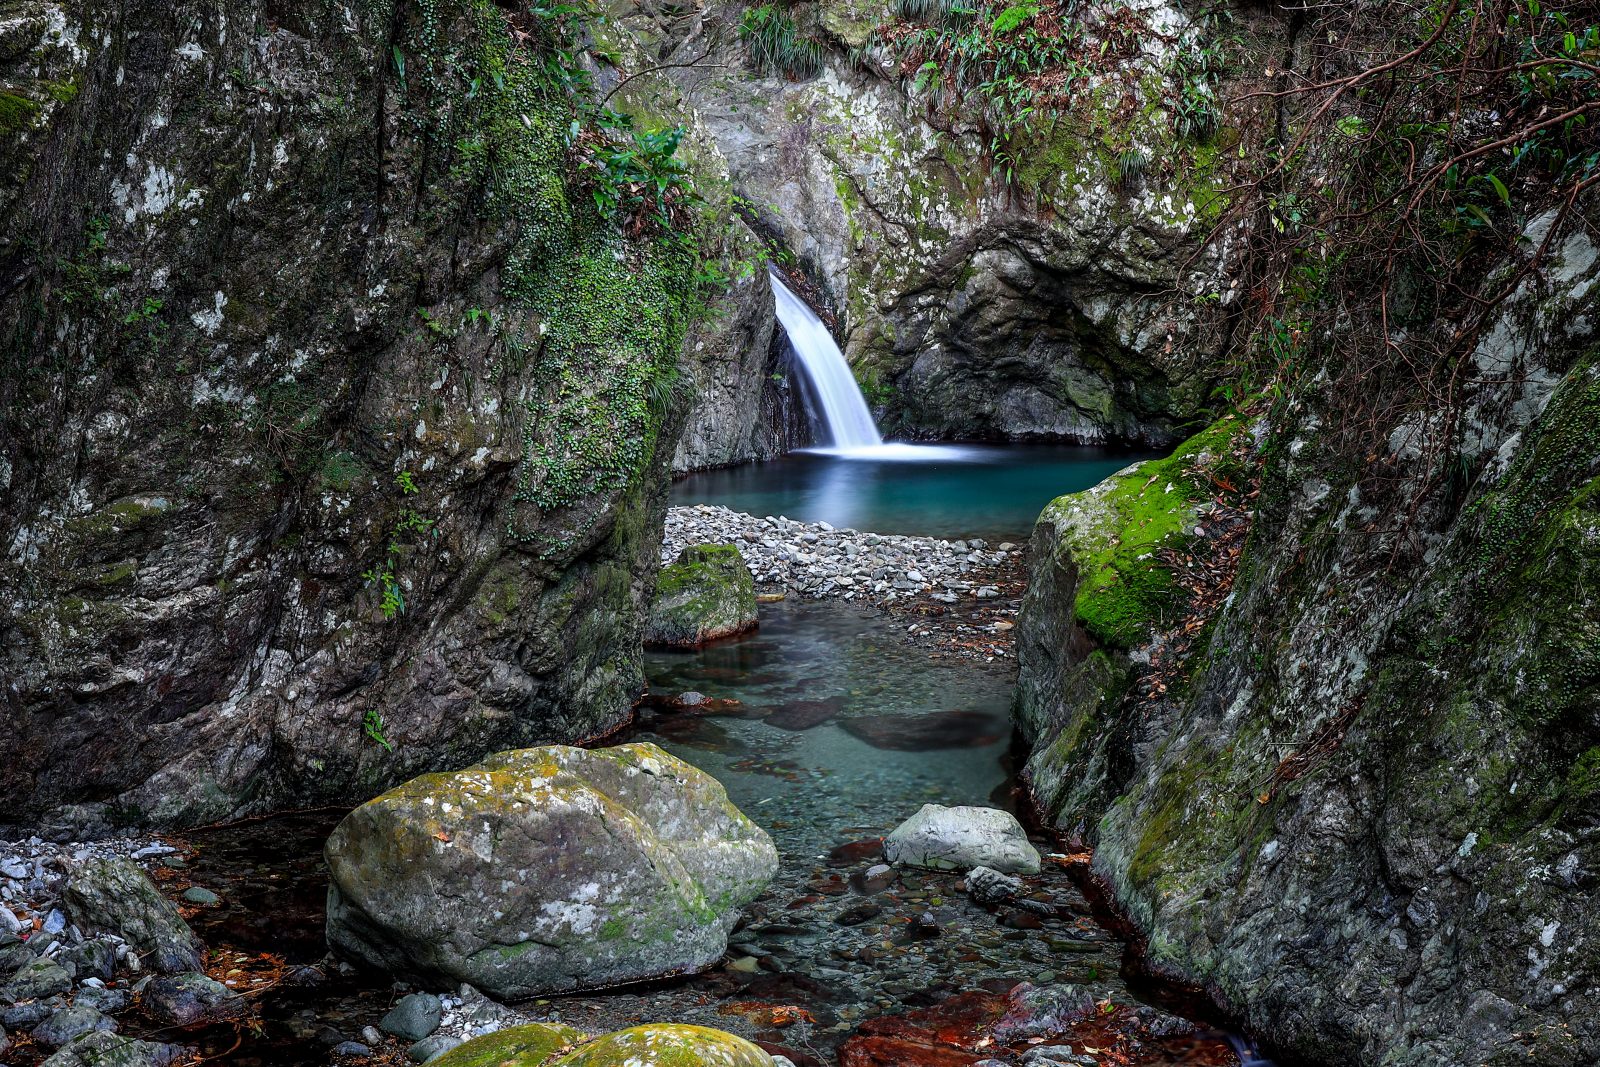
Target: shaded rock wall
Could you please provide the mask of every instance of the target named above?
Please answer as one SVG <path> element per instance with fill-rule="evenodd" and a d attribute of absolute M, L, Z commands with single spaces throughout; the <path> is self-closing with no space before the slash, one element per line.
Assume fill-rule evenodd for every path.
<path fill-rule="evenodd" d="M 1199 405 L 1219 341 L 1202 330 L 1174 283 L 1204 292 L 1215 261 L 1193 256 L 1196 225 L 1209 210 L 1209 154 L 1175 150 L 1160 107 L 1172 36 L 1187 23 L 1180 11 L 1160 3 L 1135 4 L 1133 16 L 1165 32 L 1148 34 L 1124 71 L 1085 94 L 1082 106 L 1029 136 L 1014 179 L 1007 181 L 989 160 L 985 135 L 969 121 L 945 111 L 898 70 L 893 53 L 868 41 L 872 30 L 895 22 L 891 4 L 826 1 L 788 6 L 808 34 L 828 42 L 821 76 L 801 81 L 756 76 L 737 37 L 740 7 L 717 3 L 681 15 L 653 16 L 649 5 L 618 11 L 622 22 L 657 55 L 692 65 L 670 71 L 728 161 L 732 184 L 756 215 L 756 225 L 795 257 L 837 312 L 840 341 L 886 433 L 912 437 L 1172 441 Z M 1117 180 L 1118 153 L 1140 145 L 1170 165 L 1129 186 Z"/>
<path fill-rule="evenodd" d="M 0 10 L 0 330 L 0 730 L 9 740 L 0 780 L 10 819 L 194 823 L 283 805 L 357 800 L 422 769 L 461 764 L 500 748 L 590 736 L 620 724 L 640 686 L 640 615 L 655 571 L 666 480 L 685 405 L 671 387 L 690 326 L 692 264 L 663 243 L 620 237 L 573 182 L 563 138 L 571 108 L 545 66 L 544 29 L 483 0 L 414 2 L 26 3 Z M 696 322 L 687 347 L 723 348 L 744 313 L 736 290 L 731 319 Z"/>
<path fill-rule="evenodd" d="M 1096 634 L 1079 593 L 1105 562 L 1074 530 L 1109 521 L 1130 538 L 1141 528 L 1105 508 L 1109 495 L 1068 497 L 1049 508 L 1036 534 L 1033 579 L 1019 626 L 1019 720 L 1036 740 L 1028 773 L 1051 821 L 1096 843 L 1095 867 L 1148 939 L 1151 964 L 1206 987 L 1275 1046 L 1310 1064 L 1590 1064 L 1600 1057 L 1600 689 L 1600 520 L 1599 235 L 1581 223 L 1558 239 L 1552 260 L 1520 288 L 1472 356 L 1471 382 L 1456 417 L 1426 408 L 1375 434 L 1365 463 L 1330 443 L 1329 396 L 1312 394 L 1260 424 L 1261 499 L 1234 589 L 1194 652 L 1165 672 L 1162 692 L 1143 684 L 1173 633 L 1155 620 L 1134 639 Z M 1528 222 L 1529 248 L 1542 241 L 1550 215 Z"/>

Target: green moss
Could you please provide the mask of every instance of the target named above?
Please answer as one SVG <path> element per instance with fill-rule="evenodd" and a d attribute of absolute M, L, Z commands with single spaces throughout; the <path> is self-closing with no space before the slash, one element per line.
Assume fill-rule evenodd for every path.
<path fill-rule="evenodd" d="M 470 1040 L 430 1062 L 436 1067 L 541 1067 L 554 1055 L 587 1039 L 587 1035 L 571 1027 L 560 1024 L 539 1023 L 508 1028 Z"/>
<path fill-rule="evenodd" d="M 1566 777 L 1564 793 L 1570 801 L 1583 801 L 1600 794 L 1600 745 L 1586 751 L 1575 760 Z"/>
<path fill-rule="evenodd" d="M 1098 643 L 1129 649 L 1145 641 L 1180 603 L 1180 590 L 1158 554 L 1165 549 L 1182 549 L 1192 538 L 1196 504 L 1212 493 L 1211 477 L 1226 477 L 1224 458 L 1244 424 L 1230 415 L 1182 444 L 1169 458 L 1137 464 L 1085 492 L 1058 498 L 1047 507 L 1040 521 L 1053 522 L 1061 536 L 1059 551 L 1069 552 L 1079 575 L 1074 608 L 1080 623 Z M 1202 455 L 1214 461 L 1202 465 Z"/>
<path fill-rule="evenodd" d="M 605 1035 L 554 1061 L 549 1067 L 772 1067 L 773 1059 L 752 1043 L 728 1033 L 704 1027 L 676 1024 L 648 1024 Z"/>
<path fill-rule="evenodd" d="M 0 92 L 0 135 L 14 134 L 32 128 L 42 108 L 36 101 L 15 92 Z"/>

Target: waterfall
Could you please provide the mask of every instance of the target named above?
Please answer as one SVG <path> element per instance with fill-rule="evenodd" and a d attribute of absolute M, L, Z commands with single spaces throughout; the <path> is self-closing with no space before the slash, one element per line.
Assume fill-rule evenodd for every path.
<path fill-rule="evenodd" d="M 771 277 L 778 319 L 786 332 L 797 358 L 815 390 L 821 409 L 821 415 L 833 449 L 845 452 L 876 448 L 884 444 L 849 366 L 827 327 L 808 305 L 794 294 L 773 271 Z"/>

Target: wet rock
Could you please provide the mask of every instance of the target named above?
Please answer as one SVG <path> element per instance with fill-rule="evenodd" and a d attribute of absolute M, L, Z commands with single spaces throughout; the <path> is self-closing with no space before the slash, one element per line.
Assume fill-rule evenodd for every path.
<path fill-rule="evenodd" d="M 968 806 L 948 807 L 928 803 L 920 811 L 894 830 L 885 841 L 885 857 L 893 863 L 943 870 L 956 870 L 982 866 L 1004 873 L 1039 873 L 1040 858 L 1014 816 L 998 809 Z"/>
<path fill-rule="evenodd" d="M 868 895 L 879 893 L 885 890 L 897 880 L 898 872 L 891 866 L 879 863 L 872 866 L 861 872 L 858 872 L 851 877 L 851 887 L 860 893 Z"/>
<path fill-rule="evenodd" d="M 116 964 L 117 946 L 111 940 L 103 938 L 92 938 L 71 947 L 60 954 L 61 959 L 75 968 L 75 977 L 79 982 L 92 977 L 106 982 L 112 978 Z"/>
<path fill-rule="evenodd" d="M 826 862 L 831 866 L 845 866 L 854 864 L 867 859 L 876 859 L 884 854 L 884 838 L 870 838 L 843 844 L 835 847 L 827 853 Z"/>
<path fill-rule="evenodd" d="M 973 869 L 966 875 L 965 880 L 968 895 L 974 902 L 984 906 L 994 906 L 1011 900 L 1023 891 L 1024 886 L 1020 879 L 1006 875 L 987 867 L 980 866 Z"/>
<path fill-rule="evenodd" d="M 0 990 L 0 1000 L 13 1003 L 44 998 L 67 992 L 71 988 L 73 975 L 69 970 L 54 960 L 41 958 L 33 960 L 20 968 Z"/>
<path fill-rule="evenodd" d="M 109 1031 L 96 1031 L 79 1038 L 44 1061 L 41 1067 L 170 1067 L 186 1057 L 190 1051 L 183 1046 L 145 1041 L 121 1036 Z"/>
<path fill-rule="evenodd" d="M 835 696 L 823 699 L 794 701 L 785 704 L 767 714 L 765 720 L 768 724 L 780 729 L 798 732 L 812 729 L 837 717 L 844 708 L 844 698 Z"/>
<path fill-rule="evenodd" d="M 35 953 L 31 947 L 17 938 L 15 934 L 0 931 L 0 983 L 5 982 L 20 969 L 35 958 Z"/>
<path fill-rule="evenodd" d="M 413 1044 L 407 1051 L 407 1059 L 417 1063 L 428 1063 L 434 1061 L 462 1044 L 462 1039 L 453 1035 L 439 1034 L 424 1039 Z"/>
<path fill-rule="evenodd" d="M 44 1045 L 53 1048 L 61 1047 L 90 1032 L 116 1030 L 116 1022 L 90 1006 L 76 1005 L 57 1011 L 34 1028 L 31 1032 L 33 1038 Z"/>
<path fill-rule="evenodd" d="M 358 1041 L 348 1040 L 337 1044 L 331 1051 L 333 1056 L 364 1057 L 370 1056 L 372 1051 L 369 1046 Z"/>
<path fill-rule="evenodd" d="M 844 720 L 841 725 L 847 732 L 877 748 L 898 751 L 932 751 L 957 748 L 985 747 L 1010 735 L 1010 725 L 1000 717 L 977 711 L 952 710 L 918 715 L 886 715 L 860 716 Z"/>
<path fill-rule="evenodd" d="M 13 1029 L 30 1029 L 57 1011 L 66 1006 L 66 1000 L 61 994 L 42 999 L 23 1001 L 0 1010 L 0 1025 Z"/>
<path fill-rule="evenodd" d="M 356 809 L 335 830 L 326 848 L 331 880 L 327 917 L 328 943 L 342 955 L 386 970 L 464 981 L 504 999 L 698 970 L 718 960 L 741 907 L 760 892 L 777 868 L 777 855 L 767 835 L 738 811 L 716 780 L 649 743 L 591 751 L 560 746 L 504 752 L 462 771 L 422 776 Z"/>
<path fill-rule="evenodd" d="M 697 707 L 709 703 L 711 699 L 704 694 L 697 691 L 687 691 L 676 697 L 676 703 L 683 707 Z"/>
<path fill-rule="evenodd" d="M 225 1007 L 232 996 L 227 987 L 199 972 L 189 972 L 155 979 L 144 991 L 142 1002 L 145 1011 L 158 1022 L 181 1026 L 186 1026 L 207 1018 L 217 1018 L 225 1013 Z"/>
<path fill-rule="evenodd" d="M 834 920 L 838 924 L 848 926 L 858 925 L 878 916 L 883 911 L 880 905 L 864 902 L 852 906 L 835 915 Z"/>
<path fill-rule="evenodd" d="M 431 1035 L 439 1026 L 443 1010 L 439 996 L 428 993 L 414 993 L 401 998 L 379 1023 L 380 1030 L 403 1040 L 418 1041 Z"/>
<path fill-rule="evenodd" d="M 658 648 L 697 649 L 709 642 L 751 632 L 758 626 L 754 581 L 737 548 L 730 544 L 685 546 L 674 564 L 661 568 L 645 632 L 645 642 Z"/>
<path fill-rule="evenodd" d="M 211 890 L 198 886 L 191 886 L 183 891 L 180 895 L 185 902 L 205 907 L 217 906 L 220 902 L 220 897 Z"/>
<path fill-rule="evenodd" d="M 1005 1045 L 1064 1034 L 1074 1025 L 1086 1019 L 1093 1018 L 1097 1010 L 1095 998 L 1087 991 L 1074 985 L 1038 986 L 1025 983 L 1012 990 L 1007 999 L 1006 1013 L 994 1026 L 993 1035 L 996 1042 Z"/>
<path fill-rule="evenodd" d="M 126 1008 L 130 1000 L 129 992 L 125 989 L 100 986 L 85 985 L 79 989 L 74 998 L 74 1004 L 91 1008 L 108 1015 L 117 1013 Z"/>
<path fill-rule="evenodd" d="M 146 956 L 146 965 L 166 974 L 202 969 L 204 948 L 172 903 L 163 896 L 135 861 L 122 857 L 90 857 L 72 871 L 64 892 L 64 902 L 79 928 L 116 934 Z"/>

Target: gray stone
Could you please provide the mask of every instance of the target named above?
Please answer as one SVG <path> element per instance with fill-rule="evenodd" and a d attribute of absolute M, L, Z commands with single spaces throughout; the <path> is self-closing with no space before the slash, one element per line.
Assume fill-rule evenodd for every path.
<path fill-rule="evenodd" d="M 334 1046 L 331 1051 L 333 1055 L 338 1056 L 365 1057 L 371 1055 L 371 1047 L 361 1042 L 350 1040 L 345 1040 Z"/>
<path fill-rule="evenodd" d="M 0 1009 L 0 1024 L 12 1029 L 30 1029 L 57 1011 L 66 1006 L 67 1002 L 64 996 L 58 994 L 45 998 L 25 1001 Z"/>
<path fill-rule="evenodd" d="M 185 889 L 180 895 L 183 900 L 189 903 L 206 907 L 215 906 L 220 903 L 220 897 L 211 890 L 198 886 L 192 886 Z"/>
<path fill-rule="evenodd" d="M 384 1032 L 403 1040 L 418 1041 L 429 1036 L 438 1028 L 442 1017 L 442 1005 L 439 996 L 424 992 L 410 994 L 401 998 L 379 1023 L 379 1028 Z"/>
<path fill-rule="evenodd" d="M 61 1049 L 44 1061 L 41 1067 L 170 1067 L 190 1053 L 184 1046 L 151 1042 L 121 1036 L 104 1030 L 89 1033 Z"/>
<path fill-rule="evenodd" d="M 892 863 L 943 870 L 959 870 L 982 866 L 1003 873 L 1039 873 L 1040 856 L 1013 815 L 998 809 L 967 806 L 948 807 L 928 803 L 917 813 L 894 830 L 885 841 L 885 857 Z"/>
<path fill-rule="evenodd" d="M 999 872 L 989 868 L 980 866 L 969 871 L 965 878 L 965 882 L 968 894 L 973 901 L 981 905 L 992 906 L 1006 902 L 1021 893 L 1024 887 L 1020 879 Z"/>
<path fill-rule="evenodd" d="M 67 992 L 71 987 L 73 975 L 66 967 L 54 960 L 41 958 L 31 961 L 18 970 L 0 990 L 0 1000 L 12 1003 L 48 997 Z"/>
<path fill-rule="evenodd" d="M 126 1008 L 131 997 L 126 989 L 101 986 L 84 985 L 75 994 L 74 1001 L 76 1005 L 89 1007 L 106 1014 L 113 1014 Z"/>
<path fill-rule="evenodd" d="M 466 982 L 504 999 L 694 971 L 716 962 L 742 906 L 757 895 L 777 869 L 777 854 L 766 835 L 733 806 L 716 780 L 649 743 L 593 751 L 559 746 L 505 752 L 459 772 L 422 776 L 354 810 L 334 831 L 326 848 L 331 880 L 327 916 L 329 945 L 340 955 L 389 971 Z"/>
<path fill-rule="evenodd" d="M 42 1044 L 54 1048 L 66 1045 L 86 1034 L 96 1031 L 116 1030 L 116 1022 L 90 1006 L 75 1005 L 59 1010 L 37 1025 L 31 1032 L 33 1038 Z"/>
<path fill-rule="evenodd" d="M 73 868 L 63 898 L 79 928 L 117 934 L 141 953 L 145 966 L 166 974 L 200 970 L 203 965 L 203 946 L 171 902 L 164 897 L 137 863 L 123 857 L 92 857 Z"/>
<path fill-rule="evenodd" d="M 157 978 L 144 990 L 142 1002 L 146 1012 L 159 1021 L 185 1027 L 203 1019 L 222 1017 L 233 995 L 226 986 L 199 972 L 191 972 Z"/>
<path fill-rule="evenodd" d="M 70 962 L 76 968 L 75 977 L 79 982 L 92 977 L 106 982 L 113 977 L 117 956 L 117 945 L 107 938 L 91 938 L 60 952 L 60 958 L 65 962 Z"/>
<path fill-rule="evenodd" d="M 412 1062 L 425 1063 L 441 1056 L 463 1043 L 461 1038 L 446 1034 L 439 1034 L 420 1041 L 408 1048 L 407 1056 Z"/>

